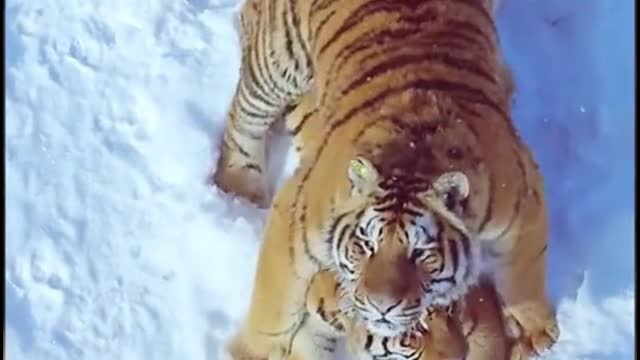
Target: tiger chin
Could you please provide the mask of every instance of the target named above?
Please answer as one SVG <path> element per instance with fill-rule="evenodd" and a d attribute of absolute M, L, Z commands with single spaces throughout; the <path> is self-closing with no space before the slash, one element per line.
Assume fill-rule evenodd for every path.
<path fill-rule="evenodd" d="M 325 352 L 317 346 L 312 354 L 309 346 L 291 347 L 295 343 L 314 344 L 316 327 L 303 306 L 311 278 L 322 269 L 335 271 L 354 312 L 371 331 L 387 335 L 396 334 L 414 324 L 426 307 L 447 305 L 466 294 L 481 275 L 494 283 L 505 319 L 505 329 L 514 344 L 509 349 L 511 359 L 525 359 L 551 348 L 559 336 L 557 321 L 547 295 L 545 281 L 548 228 L 542 176 L 530 152 L 517 133 L 509 116 L 513 85 L 509 70 L 502 61 L 493 15 L 496 3 L 488 0 L 420 0 L 404 1 L 366 0 L 246 0 L 240 15 L 243 54 L 239 82 L 230 108 L 214 179 L 220 189 L 245 197 L 265 207 L 271 203 L 266 182 L 267 159 L 266 144 L 270 127 L 285 115 L 285 123 L 299 151 L 300 165 L 273 198 L 260 251 L 250 308 L 231 344 L 240 358 L 265 358 L 277 348 L 296 358 L 321 358 Z"/>

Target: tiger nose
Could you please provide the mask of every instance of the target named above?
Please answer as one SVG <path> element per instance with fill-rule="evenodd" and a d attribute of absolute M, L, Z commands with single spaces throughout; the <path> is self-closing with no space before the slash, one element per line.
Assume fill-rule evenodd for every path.
<path fill-rule="evenodd" d="M 387 314 L 397 307 L 402 303 L 402 298 L 397 298 L 382 294 L 370 294 L 367 298 L 370 305 L 377 311 L 381 317 Z"/>
<path fill-rule="evenodd" d="M 406 277 L 397 276 L 399 277 L 388 277 L 377 281 L 365 280 L 364 287 L 367 295 L 367 299 L 371 306 L 374 307 L 382 316 L 401 304 L 403 299 L 409 298 L 411 293 L 411 285 L 409 279 Z"/>

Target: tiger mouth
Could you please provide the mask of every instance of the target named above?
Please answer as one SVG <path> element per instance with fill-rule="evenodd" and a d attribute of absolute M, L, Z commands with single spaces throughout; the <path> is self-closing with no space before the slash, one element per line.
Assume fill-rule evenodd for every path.
<path fill-rule="evenodd" d="M 408 330 L 410 326 L 404 326 L 400 325 L 384 320 L 379 319 L 379 320 L 370 321 L 366 321 L 366 326 L 369 331 L 374 334 L 381 336 L 387 337 L 391 337 L 400 335 Z"/>
<path fill-rule="evenodd" d="M 379 318 L 374 320 L 363 318 L 361 315 L 360 318 L 371 333 L 386 337 L 393 337 L 407 333 L 421 326 L 421 318 L 418 313 L 416 316 L 406 317 L 402 319 L 395 319 L 400 321 L 394 321 L 384 318 Z"/>

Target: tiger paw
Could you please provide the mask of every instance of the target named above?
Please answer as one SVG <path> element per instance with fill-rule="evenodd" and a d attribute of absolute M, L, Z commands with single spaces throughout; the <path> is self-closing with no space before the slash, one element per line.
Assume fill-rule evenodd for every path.
<path fill-rule="evenodd" d="M 251 166 L 234 164 L 230 161 L 225 161 L 225 157 L 221 157 L 216 172 L 209 177 L 209 183 L 216 186 L 226 193 L 231 193 L 244 198 L 257 205 L 258 207 L 265 208 L 269 206 L 270 198 L 266 177 L 261 171 Z"/>
<path fill-rule="evenodd" d="M 557 320 L 550 306 L 543 302 L 531 302 L 529 303 L 509 307 L 505 309 L 505 328 L 508 336 L 514 341 L 510 351 L 509 360 L 523 360 L 532 358 L 539 355 L 552 348 L 559 338 L 560 332 Z"/>

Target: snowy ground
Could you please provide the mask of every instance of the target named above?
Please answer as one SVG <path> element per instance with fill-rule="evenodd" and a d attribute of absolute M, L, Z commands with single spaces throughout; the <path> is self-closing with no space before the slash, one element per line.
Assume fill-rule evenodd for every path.
<path fill-rule="evenodd" d="M 239 49 L 232 19 L 234 1 L 84 0 L 7 1 L 6 111 L 7 263 L 5 270 L 7 351 L 8 359 L 192 359 L 213 359 L 221 340 L 227 336 L 247 305 L 264 213 L 205 187 L 203 179 L 217 155 L 209 150 L 217 144 L 237 76 Z M 552 221 L 550 288 L 557 303 L 563 338 L 548 359 L 632 359 L 634 328 L 633 153 L 633 18 L 633 0 L 506 0 L 499 25 L 507 59 L 513 68 L 518 87 L 514 116 L 525 139 L 531 144 L 545 174 Z"/>

